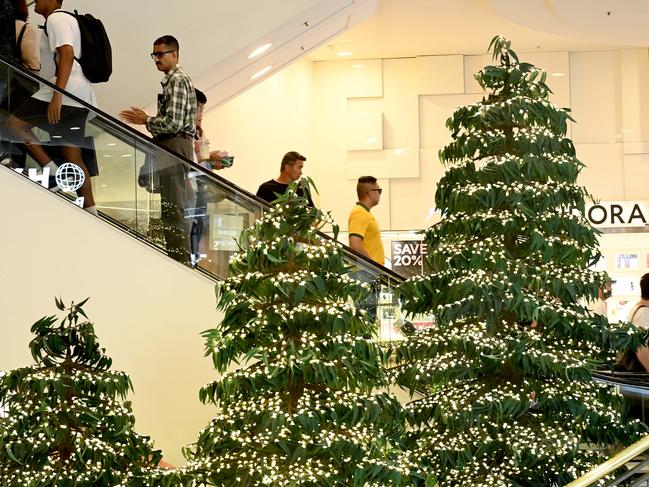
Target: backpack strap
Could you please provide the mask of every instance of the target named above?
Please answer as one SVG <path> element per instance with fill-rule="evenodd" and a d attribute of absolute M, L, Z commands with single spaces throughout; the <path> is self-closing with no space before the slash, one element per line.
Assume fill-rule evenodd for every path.
<path fill-rule="evenodd" d="M 78 20 L 77 17 L 79 12 L 75 9 L 74 13 L 64 10 L 58 10 L 54 12 L 51 13 L 55 13 L 60 12 L 68 14 L 74 17 L 77 21 L 78 24 Z M 47 31 L 47 19 L 45 19 L 45 24 L 44 22 L 43 26 L 39 26 L 39 28 L 43 29 L 44 33 L 47 37 L 49 37 Z M 58 67 L 58 64 L 56 58 L 56 53 L 55 51 L 54 57 L 54 61 L 56 66 Z M 74 60 L 76 60 L 80 65 L 80 59 L 75 56 L 74 55 Z"/>
<path fill-rule="evenodd" d="M 23 59 L 22 58 L 21 50 L 21 46 L 24 34 L 27 26 L 27 22 L 25 22 L 22 28 L 16 41 L 16 44 L 14 50 L 14 55 L 15 59 L 20 61 L 22 63 Z"/>
<path fill-rule="evenodd" d="M 629 321 L 632 322 L 633 322 L 633 319 L 640 308 L 644 308 L 648 306 L 642 305 L 641 305 L 637 307 L 633 313 Z"/>

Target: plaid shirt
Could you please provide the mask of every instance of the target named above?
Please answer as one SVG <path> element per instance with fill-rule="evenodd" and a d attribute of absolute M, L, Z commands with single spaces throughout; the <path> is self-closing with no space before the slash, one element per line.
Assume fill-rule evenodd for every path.
<path fill-rule="evenodd" d="M 154 137 L 163 134 L 170 134 L 174 135 L 183 132 L 191 136 L 195 135 L 196 117 L 196 109 L 197 103 L 194 88 L 190 78 L 186 75 L 179 65 L 175 65 L 166 75 L 161 82 L 163 93 L 158 96 L 158 114 L 154 117 L 149 117 L 145 126 Z"/>

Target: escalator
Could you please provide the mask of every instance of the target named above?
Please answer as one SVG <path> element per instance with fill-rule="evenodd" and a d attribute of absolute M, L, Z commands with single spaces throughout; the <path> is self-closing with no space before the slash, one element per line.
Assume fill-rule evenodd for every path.
<path fill-rule="evenodd" d="M 213 280 L 227 278 L 229 258 L 238 250 L 236 240 L 243 229 L 249 226 L 269 209 L 267 203 L 216 174 L 157 145 L 151 139 L 98 109 L 87 104 L 73 96 L 62 92 L 64 98 L 71 99 L 85 106 L 89 111 L 83 148 L 84 160 L 95 158 L 98 174 L 92 178 L 94 197 L 100 218 L 160 252 L 167 253 L 162 220 L 159 184 L 155 172 L 150 170 L 161 157 L 173 159 L 185 169 L 187 190 L 190 196 L 185 209 L 186 228 L 191 237 L 191 261 L 183 263 Z M 0 115 L 3 119 L 17 107 L 18 101 L 12 92 L 14 86 L 40 82 L 58 89 L 19 66 L 0 60 L 0 94 L 3 98 L 4 113 Z M 347 260 L 356 267 L 364 280 L 380 282 L 386 293 L 404 280 L 401 276 L 345 247 Z M 38 179 L 40 168 L 35 162 L 24 164 L 20 145 L 11 142 L 5 129 L 2 138 L 5 168 L 20 171 L 28 177 L 32 168 L 32 178 Z M 57 141 L 35 128 L 36 133 L 49 152 L 56 153 Z M 76 199 L 76 193 L 68 191 L 58 191 L 55 196 L 68 199 L 72 204 Z"/>

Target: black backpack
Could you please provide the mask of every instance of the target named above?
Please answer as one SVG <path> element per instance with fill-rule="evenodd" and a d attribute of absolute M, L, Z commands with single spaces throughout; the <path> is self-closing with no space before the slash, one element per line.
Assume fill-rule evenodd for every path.
<path fill-rule="evenodd" d="M 66 11 L 60 11 L 75 17 L 78 23 L 80 31 L 82 58 L 75 58 L 80 64 L 85 77 L 92 83 L 98 83 L 108 81 L 112 72 L 112 50 L 108 36 L 102 22 L 90 14 L 79 14 L 76 9 L 74 13 Z M 47 36 L 47 20 L 44 26 L 45 33 Z"/>

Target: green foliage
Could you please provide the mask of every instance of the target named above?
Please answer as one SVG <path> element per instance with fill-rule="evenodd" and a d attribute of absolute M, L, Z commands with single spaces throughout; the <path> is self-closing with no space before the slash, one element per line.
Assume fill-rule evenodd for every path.
<path fill-rule="evenodd" d="M 617 351 L 646 342 L 647 334 L 627 323 L 609 324 L 605 317 L 592 314 L 582 305 L 584 299 L 596 297 L 599 286 L 609 278 L 604 273 L 587 270 L 600 258 L 596 232 L 582 215 L 589 194 L 575 183 L 582 166 L 566 133 L 570 113 L 551 104 L 543 70 L 519 61 L 506 39 L 496 36 L 490 45 L 498 64 L 484 68 L 475 77 L 487 93 L 481 102 L 457 109 L 447 123 L 453 140 L 438 153 L 447 170 L 436 191 L 436 207 L 442 211 L 442 221 L 427 230 L 429 275 L 410 279 L 400 288 L 408 313 L 433 313 L 435 326 L 412 334 L 397 352 L 397 380 L 401 386 L 424 395 L 407 406 L 412 429 L 408 436 L 412 456 L 424 460 L 441 485 L 522 486 L 563 485 L 605 459 L 604 447 L 632 442 L 645 426 L 627 418 L 623 400 L 608 388 L 592 381 L 591 370 L 611 363 Z"/>
<path fill-rule="evenodd" d="M 200 434 L 196 443 L 185 451 L 190 463 L 184 468 L 188 485 L 193 478 L 210 485 L 345 486 L 400 485 L 409 483 L 410 464 L 395 447 L 404 429 L 402 406 L 391 395 L 373 391 L 386 383 L 383 368 L 385 354 L 372 340 L 376 330 L 375 324 L 357 304 L 368 296 L 368 286 L 351 278 L 339 243 L 322 237 L 316 230 L 332 221 L 329 216 L 308 205 L 306 199 L 297 196 L 294 184 L 253 227 L 243 232 L 240 241 L 241 251 L 230 260 L 231 276 L 217 287 L 218 308 L 224 311 L 224 318 L 216 328 L 205 331 L 206 354 L 211 356 L 215 367 L 223 376 L 200 390 L 200 400 L 219 406 L 220 412 Z"/>
<path fill-rule="evenodd" d="M 129 402 L 123 402 L 132 385 L 126 373 L 110 371 L 111 360 L 100 347 L 91 322 L 80 318 L 87 318 L 82 308 L 85 301 L 69 307 L 66 315 L 58 324 L 54 316 L 45 317 L 35 323 L 31 329 L 35 336 L 29 346 L 35 362 L 33 366 L 12 370 L 0 377 L 0 402 L 8 413 L 0 421 L 0 485 L 11 487 L 84 487 L 125 485 L 134 486 L 154 485 L 154 478 L 161 476 L 156 466 L 161 458 L 160 452 L 153 449 L 151 441 L 133 431 L 134 419 Z M 57 308 L 66 310 L 63 303 L 56 299 Z"/>

